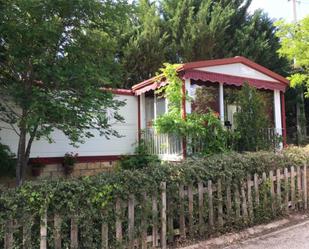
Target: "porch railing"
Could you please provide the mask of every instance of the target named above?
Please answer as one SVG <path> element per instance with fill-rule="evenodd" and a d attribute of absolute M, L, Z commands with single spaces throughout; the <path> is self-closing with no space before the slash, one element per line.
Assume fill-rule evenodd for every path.
<path fill-rule="evenodd" d="M 147 144 L 149 151 L 150 154 L 152 154 L 160 156 L 161 158 L 170 157 L 165 159 L 171 159 L 171 157 L 175 157 L 175 160 L 177 157 L 181 157 L 182 153 L 182 138 L 174 134 L 161 134 L 157 133 L 154 129 L 148 129 L 144 130 L 142 134 L 142 138 Z"/>
<path fill-rule="evenodd" d="M 162 159 L 171 160 L 177 160 L 182 158 L 183 148 L 182 141 L 182 137 L 178 136 L 174 134 L 163 134 L 157 133 L 153 128 L 148 128 L 142 132 L 141 138 L 146 142 L 150 154 L 157 155 Z M 282 141 L 280 135 L 283 130 L 274 128 L 267 128 L 263 130 L 265 143 L 267 143 L 275 149 L 279 148 Z M 187 155 L 194 155 L 199 154 L 204 152 L 207 146 L 206 142 L 201 138 L 187 138 Z"/>

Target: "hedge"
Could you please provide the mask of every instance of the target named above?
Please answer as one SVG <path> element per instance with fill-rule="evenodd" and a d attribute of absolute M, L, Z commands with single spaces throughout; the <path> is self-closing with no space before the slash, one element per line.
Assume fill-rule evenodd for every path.
<path fill-rule="evenodd" d="M 37 228 L 33 227 L 32 232 L 38 232 L 39 218 L 47 208 L 50 214 L 59 214 L 65 219 L 69 219 L 73 216 L 77 216 L 80 221 L 80 226 L 85 237 L 82 248 L 99 248 L 99 242 L 94 239 L 86 239 L 86 237 L 94 238 L 96 233 L 100 233 L 98 225 L 100 221 L 105 220 L 111 224 L 115 223 L 114 201 L 117 197 L 127 201 L 130 194 L 134 194 L 137 200 L 143 200 L 144 193 L 150 194 L 158 193 L 161 181 L 166 181 L 168 186 L 167 190 L 170 196 L 174 194 L 175 200 L 179 197 L 176 190 L 181 183 L 185 185 L 201 181 L 206 182 L 210 180 L 215 181 L 220 178 L 237 183 L 246 178 L 248 174 L 267 172 L 273 169 L 291 166 L 302 166 L 309 161 L 309 146 L 304 148 L 292 147 L 278 153 L 265 152 L 247 153 L 230 153 L 215 155 L 207 158 L 189 159 L 184 162 L 155 164 L 141 170 L 118 170 L 96 176 L 77 179 L 44 180 L 39 182 L 27 182 L 22 187 L 15 189 L 2 189 L 0 193 L 0 224 L 4 224 L 9 219 L 16 219 L 26 224 L 31 218 L 34 224 L 37 224 Z M 0 237 L 4 237 L 4 231 L 0 227 Z M 68 234 L 63 236 L 64 242 L 70 238 Z M 34 240 L 32 248 L 37 248 L 37 244 Z M 67 232 L 69 228 L 64 226 L 63 230 Z M 137 207 L 136 216 L 139 212 Z"/>

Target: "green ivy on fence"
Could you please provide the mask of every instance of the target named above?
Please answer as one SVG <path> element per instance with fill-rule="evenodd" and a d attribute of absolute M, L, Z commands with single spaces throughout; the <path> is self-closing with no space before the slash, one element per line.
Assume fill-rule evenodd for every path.
<path fill-rule="evenodd" d="M 178 215 L 180 202 L 178 189 L 180 185 L 188 186 L 195 185 L 199 182 L 207 183 L 208 179 L 216 182 L 222 178 L 222 194 L 227 183 L 238 184 L 246 180 L 248 174 L 256 173 L 260 175 L 264 172 L 278 168 L 293 166 L 304 166 L 304 161 L 309 162 L 308 149 L 291 148 L 279 153 L 262 152 L 241 154 L 235 153 L 227 153 L 196 160 L 192 159 L 177 163 L 153 164 L 140 170 L 120 170 L 91 177 L 85 177 L 80 179 L 33 182 L 29 182 L 17 189 L 5 189 L 0 192 L 0 225 L 4 224 L 9 220 L 17 220 L 22 224 L 33 224 L 31 231 L 31 248 L 39 248 L 38 235 L 40 219 L 47 208 L 48 216 L 57 214 L 65 221 L 69 221 L 72 217 L 76 217 L 81 232 L 80 237 L 80 248 L 100 248 L 100 224 L 105 222 L 110 225 L 109 234 L 115 234 L 115 223 L 117 218 L 123 220 L 123 230 L 128 231 L 127 213 L 123 212 L 119 215 L 115 211 L 115 202 L 118 197 L 126 203 L 132 193 L 136 198 L 135 217 L 135 233 L 139 234 L 143 231 L 141 223 L 151 220 L 151 199 L 145 202 L 145 193 L 150 196 L 160 193 L 160 182 L 167 182 L 168 211 Z M 275 213 L 269 212 L 271 203 L 269 202 L 258 205 L 253 204 L 257 214 L 254 220 L 250 220 L 246 223 L 231 219 L 225 226 L 225 230 L 240 228 L 247 224 L 255 224 L 273 218 Z M 68 245 L 70 238 L 70 225 L 66 222 L 62 222 L 62 245 Z M 16 248 L 21 248 L 22 239 L 20 239 L 23 231 L 19 229 L 14 233 Z M 267 182 L 261 187 L 260 196 L 269 194 Z M 48 238 L 49 248 L 53 248 L 53 231 L 48 231 Z M 220 198 L 214 198 L 214 205 L 218 204 L 224 196 Z M 0 237 L 4 237 L 4 226 L 0 227 Z M 116 241 L 110 241 L 110 245 L 119 248 Z M 209 228 L 205 234 L 216 232 Z M 183 210 L 189 210 L 186 203 Z M 204 212 L 206 217 L 208 211 L 206 208 Z M 229 221 L 229 216 L 223 218 Z M 168 231 L 170 237 L 173 231 Z M 123 240 L 127 239 L 126 232 Z M 0 240 L 0 246 L 4 243 Z M 193 219 L 193 223 L 198 222 Z"/>

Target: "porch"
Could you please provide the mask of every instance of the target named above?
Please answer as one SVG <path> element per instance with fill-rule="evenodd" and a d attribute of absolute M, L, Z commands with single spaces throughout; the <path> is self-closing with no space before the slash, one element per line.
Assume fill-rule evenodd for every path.
<path fill-rule="evenodd" d="M 182 111 L 186 114 L 205 110 L 205 108 L 209 108 L 218 113 L 219 118 L 226 129 L 235 129 L 235 125 L 234 115 L 237 111 L 238 106 L 233 99 L 233 94 L 241 88 L 245 81 L 259 90 L 267 100 L 268 111 L 264 115 L 268 115 L 271 122 L 270 126 L 265 128 L 265 136 L 272 140 L 277 136 L 282 136 L 283 140 L 280 145 L 281 149 L 285 144 L 286 139 L 285 118 L 285 107 L 284 92 L 288 84 L 287 80 L 281 76 L 243 57 L 235 57 L 235 58 L 207 61 L 188 63 L 181 66 L 179 70 L 179 76 L 183 81 L 183 90 L 190 100 L 186 100 L 182 105 Z M 153 129 L 152 125 L 154 120 L 158 117 L 168 112 L 168 101 L 163 97 L 155 93 L 157 89 L 169 83 L 163 77 L 157 76 L 134 86 L 132 89 L 139 98 L 139 131 L 144 139 L 150 144 L 150 153 L 159 155 L 162 159 L 169 160 L 181 159 L 186 153 L 194 152 L 194 149 L 188 152 L 185 145 L 187 141 L 183 141 L 182 138 L 177 138 L 173 135 L 163 134 L 157 134 Z M 200 97 L 205 99 L 203 105 L 199 105 L 196 100 Z M 197 147 L 204 146 L 202 140 Z"/>

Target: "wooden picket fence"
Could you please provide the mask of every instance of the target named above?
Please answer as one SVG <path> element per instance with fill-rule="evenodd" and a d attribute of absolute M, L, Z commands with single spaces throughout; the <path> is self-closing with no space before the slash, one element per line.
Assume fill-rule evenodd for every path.
<path fill-rule="evenodd" d="M 307 194 L 307 167 L 293 167 L 278 169 L 269 173 L 249 175 L 245 181 L 238 185 L 229 184 L 222 179 L 214 183 L 210 180 L 206 182 L 200 182 L 187 186 L 179 185 L 179 200 L 176 213 L 169 210 L 171 205 L 168 193 L 168 182 L 161 182 L 160 191 L 157 195 L 149 196 L 145 193 L 143 196 L 144 200 L 138 203 L 134 195 L 130 195 L 126 201 L 116 198 L 115 205 L 116 220 L 115 224 L 101 223 L 101 248 L 117 248 L 109 243 L 115 239 L 117 244 L 129 249 L 138 248 L 160 248 L 165 249 L 170 244 L 176 241 L 195 236 L 204 236 L 206 231 L 213 231 L 227 224 L 231 218 L 240 221 L 249 221 L 254 219 L 256 207 L 267 202 L 270 207 L 270 212 L 288 212 L 298 210 L 306 210 L 308 205 Z M 60 215 L 53 215 L 53 226 L 49 231 L 47 225 L 50 218 L 46 213 L 41 217 L 40 234 L 40 249 L 48 248 L 47 238 L 48 232 L 53 230 L 54 249 L 62 249 L 61 219 Z M 80 231 L 77 218 L 72 217 L 70 227 L 70 245 L 72 249 L 79 248 L 80 239 L 79 235 Z M 6 222 L 6 231 L 4 241 L 5 249 L 12 249 L 14 242 L 14 230 L 19 222 L 15 220 Z M 143 207 L 147 200 L 151 202 L 151 219 L 143 217 L 137 223 L 135 213 L 137 204 Z M 29 248 L 29 239 L 22 239 L 23 248 Z M 29 226 L 22 229 L 24 235 L 29 233 Z M 136 233 L 137 226 L 142 230 Z M 124 213 L 126 218 L 122 219 Z"/>

